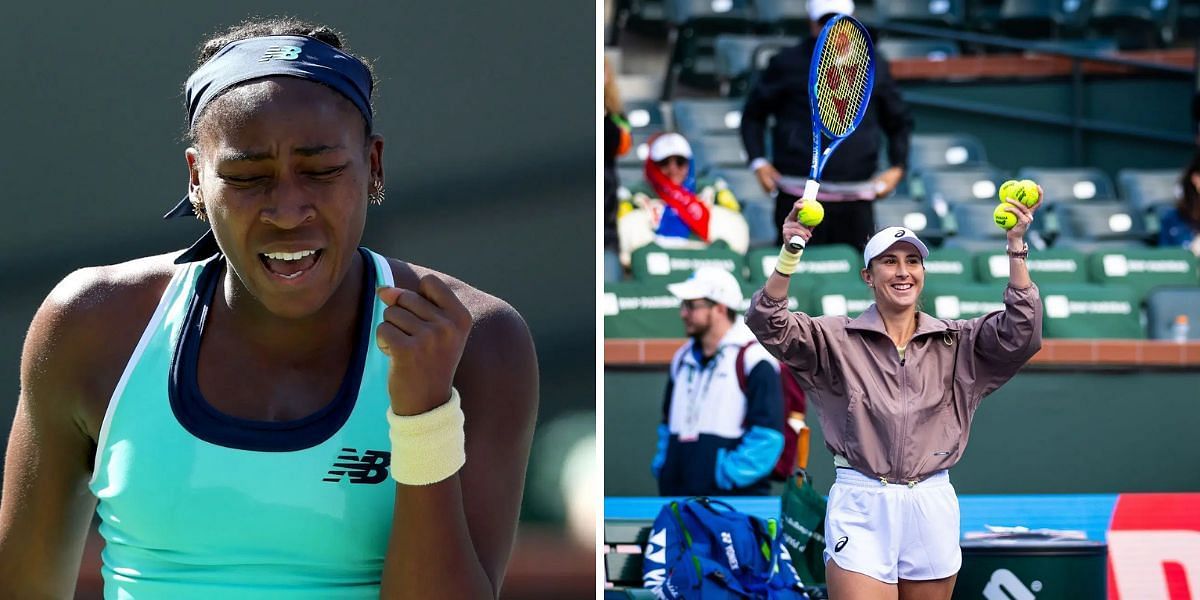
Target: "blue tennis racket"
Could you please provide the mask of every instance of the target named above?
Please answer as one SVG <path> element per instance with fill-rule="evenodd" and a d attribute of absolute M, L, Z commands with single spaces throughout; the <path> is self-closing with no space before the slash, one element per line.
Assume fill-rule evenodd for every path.
<path fill-rule="evenodd" d="M 873 44 L 865 27 L 849 15 L 838 15 L 827 22 L 819 34 L 810 66 L 809 80 L 813 138 L 813 150 L 810 174 L 801 199 L 815 202 L 823 168 L 836 147 L 857 128 L 865 114 L 873 88 L 875 65 Z M 801 236 L 793 236 L 787 243 L 789 251 L 798 253 L 805 247 Z M 822 152 L 821 143 L 823 135 L 831 141 Z"/>

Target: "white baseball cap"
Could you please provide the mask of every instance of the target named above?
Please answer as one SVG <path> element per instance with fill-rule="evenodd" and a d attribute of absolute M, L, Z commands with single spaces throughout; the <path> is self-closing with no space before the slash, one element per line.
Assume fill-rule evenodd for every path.
<path fill-rule="evenodd" d="M 667 285 L 669 292 L 681 301 L 701 299 L 706 299 L 729 307 L 733 310 L 739 309 L 743 299 L 741 287 L 734 275 L 728 271 L 717 267 L 701 267 L 694 272 L 690 278 L 682 282 Z"/>
<path fill-rule="evenodd" d="M 869 264 L 870 260 L 881 254 L 898 242 L 908 242 L 915 246 L 923 259 L 927 258 L 929 251 L 926 245 L 919 239 L 915 233 L 904 227 L 895 226 L 885 228 L 877 233 L 868 241 L 863 254 L 864 266 Z"/>
<path fill-rule="evenodd" d="M 832 13 L 849 15 L 853 14 L 855 6 L 853 0 L 808 0 L 807 5 L 808 14 L 811 21 L 818 21 L 822 16 Z"/>
<path fill-rule="evenodd" d="M 649 156 L 652 161 L 657 162 L 662 160 L 671 156 L 681 156 L 688 159 L 692 158 L 692 150 L 689 143 L 681 134 L 671 132 L 662 134 L 653 140 L 649 149 Z"/>

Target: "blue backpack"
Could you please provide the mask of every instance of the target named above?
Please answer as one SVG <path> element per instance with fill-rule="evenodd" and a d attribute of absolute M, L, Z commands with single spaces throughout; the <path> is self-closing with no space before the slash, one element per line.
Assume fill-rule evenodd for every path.
<path fill-rule="evenodd" d="M 759 518 L 738 512 L 724 502 L 702 497 L 667 503 L 655 519 L 643 558 L 643 586 L 655 591 L 657 597 L 665 599 L 710 600 L 761 598 L 772 600 L 808 600 L 803 585 L 793 567 L 776 520 Z"/>

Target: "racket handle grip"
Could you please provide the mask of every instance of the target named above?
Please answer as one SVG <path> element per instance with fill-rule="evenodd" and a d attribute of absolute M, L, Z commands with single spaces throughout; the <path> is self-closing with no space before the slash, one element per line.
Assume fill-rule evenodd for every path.
<path fill-rule="evenodd" d="M 806 181 L 803 193 L 802 199 L 806 201 L 814 201 L 817 199 L 817 195 L 820 185 L 819 181 L 811 178 Z"/>

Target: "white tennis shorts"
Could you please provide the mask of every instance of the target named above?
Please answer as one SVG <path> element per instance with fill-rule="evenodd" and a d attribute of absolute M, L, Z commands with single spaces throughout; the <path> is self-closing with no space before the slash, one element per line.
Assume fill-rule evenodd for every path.
<path fill-rule="evenodd" d="M 941 471 L 912 486 L 905 484 L 884 484 L 852 469 L 837 468 L 835 481 L 829 493 L 825 531 L 826 547 L 823 558 L 827 564 L 831 559 L 843 569 L 867 575 L 877 580 L 894 584 L 901 580 L 930 580 L 948 577 L 958 572 L 961 566 L 959 505 L 947 471 Z"/>

